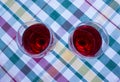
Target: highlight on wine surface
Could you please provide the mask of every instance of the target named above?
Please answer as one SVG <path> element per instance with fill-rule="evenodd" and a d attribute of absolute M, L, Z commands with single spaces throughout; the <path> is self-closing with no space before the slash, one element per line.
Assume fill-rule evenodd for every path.
<path fill-rule="evenodd" d="M 48 26 L 43 23 L 39 21 L 30 21 L 28 22 L 27 22 L 23 25 L 22 25 L 18 31 L 16 40 L 17 40 L 18 47 L 19 47 L 21 51 L 28 55 L 32 57 L 33 57 L 37 58 L 36 57 L 40 58 L 47 54 L 55 44 L 55 37 L 53 32 Z"/>
<path fill-rule="evenodd" d="M 75 53 L 75 54 L 81 58 L 86 58 L 84 57 L 90 58 L 97 57 L 101 55 L 107 48 L 109 41 L 107 33 L 105 29 L 99 24 L 98 23 L 89 21 L 90 22 L 84 22 L 78 25 L 75 30 L 71 33 L 68 42 L 69 40 L 69 46 L 71 51 Z"/>

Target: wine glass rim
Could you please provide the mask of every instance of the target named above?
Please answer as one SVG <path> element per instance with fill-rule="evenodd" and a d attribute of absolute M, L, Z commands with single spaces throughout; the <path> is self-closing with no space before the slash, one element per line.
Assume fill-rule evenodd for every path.
<path fill-rule="evenodd" d="M 54 36 L 54 33 L 53 33 L 51 28 L 49 28 L 48 24 L 41 22 L 43 21 L 37 20 L 30 20 L 32 21 L 28 21 L 21 25 L 19 29 L 18 30 L 17 34 L 16 35 L 16 39 L 19 49 L 24 53 L 31 57 L 36 58 L 40 58 L 47 54 L 48 50 L 50 50 L 51 46 L 51 42 L 52 43 L 54 39 L 53 40 Z M 19 31 L 23 28 L 24 28 L 25 24 L 26 25 L 30 23 L 34 23 L 28 26 L 27 27 L 26 29 L 25 27 L 25 31 L 27 28 L 29 28 L 29 26 L 33 25 L 39 23 L 37 24 L 41 24 L 45 25 L 45 26 L 49 31 L 50 36 L 50 40 L 48 46 L 45 48 L 47 49 L 45 49 L 41 52 L 37 54 L 32 55 L 31 53 L 27 52 L 23 46 L 22 47 L 18 40 L 20 39 L 18 39 L 19 33 Z M 23 31 L 23 33 L 24 33 L 24 32 Z"/>
<path fill-rule="evenodd" d="M 81 58 L 85 58 L 86 59 L 88 58 L 88 59 L 96 58 L 96 57 L 99 57 L 101 53 L 102 54 L 107 48 L 109 44 L 109 37 L 108 37 L 108 34 L 107 31 L 105 30 L 105 28 L 103 28 L 103 26 L 100 24 L 96 22 L 93 22 L 93 21 L 85 21 L 85 22 L 81 22 L 80 24 L 78 24 L 74 31 L 72 31 L 71 35 L 69 36 L 69 41 L 68 44 L 69 44 L 70 50 L 73 50 L 73 53 L 79 57 Z M 82 25 L 88 25 L 91 26 L 96 29 L 97 31 L 99 32 L 100 35 L 102 40 L 103 40 L 103 37 L 100 32 L 98 31 L 98 29 L 94 26 L 89 24 L 93 24 L 96 25 L 99 29 L 102 29 L 103 32 L 105 35 L 107 41 L 106 41 L 106 45 L 105 45 L 103 50 L 101 49 L 103 44 L 103 41 L 102 42 L 100 49 L 95 53 L 95 56 L 91 57 L 90 56 L 84 56 L 84 55 L 82 55 L 83 54 L 77 51 L 77 49 L 75 47 L 73 42 L 73 34 L 74 34 L 74 32 L 76 31 L 77 28 L 79 28 L 79 26 L 82 26 Z M 101 50 L 103 51 L 100 53 Z M 72 40 L 72 41 L 71 41 Z M 100 54 L 99 53 L 100 53 Z M 79 56 L 80 55 L 80 56 Z"/>

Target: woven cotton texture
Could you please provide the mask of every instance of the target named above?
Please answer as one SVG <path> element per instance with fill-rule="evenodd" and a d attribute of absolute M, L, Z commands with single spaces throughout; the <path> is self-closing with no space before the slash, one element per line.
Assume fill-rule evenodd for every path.
<path fill-rule="evenodd" d="M 118 0 L 0 0 L 0 82 L 100 82 L 104 81 L 105 82 L 119 82 L 120 80 L 120 1 Z M 109 45 L 106 51 L 100 57 L 86 60 L 82 60 L 77 57 L 69 50 L 68 45 L 68 38 L 70 34 L 76 27 L 80 23 L 85 21 L 89 21 L 90 20 L 100 23 L 106 30 L 108 32 L 109 38 Z M 32 20 L 36 19 L 34 20 L 40 20 L 45 23 L 48 24 L 55 34 L 56 35 L 57 41 L 55 48 L 44 57 L 41 59 L 34 59 L 28 56 L 21 52 L 16 43 L 16 34 L 21 25 L 28 21 Z"/>

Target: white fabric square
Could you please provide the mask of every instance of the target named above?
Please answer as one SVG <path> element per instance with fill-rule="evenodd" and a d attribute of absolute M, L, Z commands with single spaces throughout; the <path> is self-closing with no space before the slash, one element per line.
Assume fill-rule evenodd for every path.
<path fill-rule="evenodd" d="M 11 74 L 12 77 L 15 77 L 20 70 L 19 70 L 14 64 L 8 72 L 10 74 Z"/>
<path fill-rule="evenodd" d="M 31 11 L 35 14 L 36 14 L 41 10 L 34 2 L 30 8 Z"/>
<path fill-rule="evenodd" d="M 99 61 L 98 61 L 94 64 L 94 68 L 100 72 L 103 68 L 104 66 L 104 64 Z"/>
<path fill-rule="evenodd" d="M 60 28 L 60 26 L 57 22 L 53 22 L 51 25 L 52 30 L 55 32 Z"/>
<path fill-rule="evenodd" d="M 108 18 L 109 18 L 115 13 L 116 15 L 116 12 L 110 7 L 106 5 L 104 9 L 102 11 L 103 15 L 104 15 Z"/>
<path fill-rule="evenodd" d="M 64 68 L 64 64 L 59 60 L 58 60 L 52 65 L 59 71 L 63 70 L 61 69 Z"/>
<path fill-rule="evenodd" d="M 44 69 L 39 66 L 41 65 L 36 64 L 34 68 L 32 68 L 33 73 L 34 72 L 39 76 L 41 72 L 45 71 L 43 70 Z"/>
<path fill-rule="evenodd" d="M 118 65 L 120 68 L 120 61 Z"/>
<path fill-rule="evenodd" d="M 22 62 L 23 60 L 26 65 L 31 59 L 31 57 L 30 57 L 25 54 L 21 57 Z"/>
<path fill-rule="evenodd" d="M 74 24 L 73 26 L 76 28 L 78 27 L 81 22 L 80 20 L 77 20 Z"/>
<path fill-rule="evenodd" d="M 18 49 L 18 47 L 15 41 L 13 40 L 9 45 L 10 49 L 15 53 Z"/>
<path fill-rule="evenodd" d="M 43 57 L 49 62 L 52 62 L 56 57 L 49 52 L 48 52 L 47 56 Z"/>
<path fill-rule="evenodd" d="M 109 35 L 115 30 L 116 30 L 116 28 L 113 24 L 109 23 L 108 24 L 105 28 L 107 32 Z"/>
<path fill-rule="evenodd" d="M 2 41 L 7 45 L 11 42 L 12 38 L 6 33 L 7 34 L 4 34 L 1 38 Z"/>
<path fill-rule="evenodd" d="M 75 1 L 70 0 L 72 4 L 73 4 L 78 8 L 86 1 L 82 0 L 78 1 L 79 0 L 73 0 Z"/>
<path fill-rule="evenodd" d="M 106 55 L 111 59 L 117 54 L 110 46 L 105 52 Z"/>
<path fill-rule="evenodd" d="M 72 13 L 67 10 L 65 10 L 61 15 L 67 20 L 72 16 Z"/>
<path fill-rule="evenodd" d="M 120 44 L 120 37 L 118 38 L 117 39 L 116 41 Z"/>
<path fill-rule="evenodd" d="M 0 5 L 0 16 L 1 16 L 5 13 L 5 9 Z"/>
<path fill-rule="evenodd" d="M 40 13 L 37 14 L 38 17 L 43 21 L 44 21 L 49 17 L 48 14 L 47 14 L 42 10 L 41 9 Z"/>
<path fill-rule="evenodd" d="M 13 27 L 15 31 L 19 31 L 18 30 L 21 26 L 21 24 L 17 21 L 13 24 L 12 28 Z"/>
<path fill-rule="evenodd" d="M 56 1 L 58 0 L 52 0 L 48 3 L 53 9 L 57 9 L 60 5 L 61 4 Z"/>
<path fill-rule="evenodd" d="M 50 82 L 54 79 L 46 72 L 41 76 L 41 78 L 43 81 L 44 82 Z"/>
<path fill-rule="evenodd" d="M 11 80 L 12 80 L 10 76 L 7 75 L 9 74 L 5 74 L 4 77 L 3 76 L 0 80 L 0 82 L 11 82 Z"/>
<path fill-rule="evenodd" d="M 90 7 L 85 13 L 89 18 L 93 18 L 93 16 L 98 12 L 92 7 Z"/>
<path fill-rule="evenodd" d="M 43 0 L 47 3 L 52 0 Z"/>
<path fill-rule="evenodd" d="M 28 0 L 20 0 L 23 4 Z"/>
<path fill-rule="evenodd" d="M 68 80 L 71 79 L 74 75 L 75 74 L 68 69 L 63 73 L 64 77 L 66 77 Z"/>
<path fill-rule="evenodd" d="M 117 82 L 118 79 L 116 75 L 111 72 L 106 76 L 106 79 L 110 82 Z"/>
<path fill-rule="evenodd" d="M 94 7 L 98 8 L 96 9 L 101 9 L 103 5 L 104 7 L 105 3 L 101 0 L 97 1 L 97 0 L 93 3 Z"/>
<path fill-rule="evenodd" d="M 12 16 L 11 15 L 11 14 L 6 11 L 2 16 L 7 22 Z"/>
<path fill-rule="evenodd" d="M 67 44 L 69 37 L 69 33 L 67 31 L 62 38 Z"/>
<path fill-rule="evenodd" d="M 116 14 L 113 18 L 112 20 L 114 24 L 115 23 L 118 27 L 120 24 L 120 15 Z"/>
<path fill-rule="evenodd" d="M 62 13 L 66 10 L 65 7 L 61 6 L 60 6 L 55 10 L 59 13 Z"/>
<path fill-rule="evenodd" d="M 9 61 L 8 57 L 5 57 L 7 56 L 3 53 L 0 53 L 0 60 L 1 62 L 0 63 L 2 66 L 6 64 L 4 63 L 8 63 L 6 62 Z"/>
<path fill-rule="evenodd" d="M 22 82 L 31 82 L 29 78 L 28 80 L 28 77 L 25 76 L 21 81 Z"/>

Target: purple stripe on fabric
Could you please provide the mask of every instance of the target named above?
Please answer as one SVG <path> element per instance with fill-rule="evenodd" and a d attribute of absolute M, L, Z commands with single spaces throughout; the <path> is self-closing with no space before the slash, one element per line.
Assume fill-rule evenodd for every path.
<path fill-rule="evenodd" d="M 70 82 L 67 80 L 62 76 L 58 78 L 57 82 Z"/>
<path fill-rule="evenodd" d="M 7 32 L 9 36 L 10 35 L 12 39 L 8 44 L 8 45 L 5 46 L 1 51 L 4 51 L 12 41 L 15 40 L 16 36 L 16 31 L 4 20 L 1 16 L 0 19 L 0 24 L 2 27 L 2 29 L 6 31 L 6 34 Z M 5 28 L 7 27 L 4 27 L 4 25 L 9 27 Z M 0 53 L 1 54 L 3 52 Z M 10 30 L 7 30 L 8 29 Z"/>
<path fill-rule="evenodd" d="M 89 9 L 90 5 L 89 5 L 85 2 L 80 6 L 80 10 L 83 12 L 85 12 Z"/>
<path fill-rule="evenodd" d="M 3 19 L 0 15 L 0 26 L 2 26 L 6 23 L 4 19 L 3 21 Z"/>
<path fill-rule="evenodd" d="M 93 4 L 96 0 L 89 0 L 89 2 Z"/>
<path fill-rule="evenodd" d="M 37 63 L 43 58 L 33 58 Z"/>
<path fill-rule="evenodd" d="M 14 39 L 14 37 L 15 37 L 17 32 L 6 22 L 8 21 L 5 21 L 1 16 L 0 19 L 1 22 L 0 23 L 3 30 L 7 33 L 8 33 L 8 35 L 12 36 L 10 37 Z"/>
<path fill-rule="evenodd" d="M 48 61 L 43 58 L 37 63 L 42 67 L 43 67 L 44 71 L 45 69 L 46 71 L 47 72 L 56 80 L 60 82 L 60 81 L 62 82 L 66 81 L 64 82 L 68 82 L 66 78 L 63 76 L 62 75 L 59 71 L 52 66 Z"/>
<path fill-rule="evenodd" d="M 46 68 L 46 67 L 50 64 L 43 58 L 37 63 L 44 68 L 45 70 Z M 47 67 L 47 69 L 48 69 L 48 68 Z"/>
<path fill-rule="evenodd" d="M 16 37 L 16 31 L 12 28 L 10 28 L 7 32 L 12 38 Z"/>
<path fill-rule="evenodd" d="M 55 77 L 55 79 L 57 79 L 62 76 L 60 72 L 59 75 L 58 73 Z"/>
<path fill-rule="evenodd" d="M 119 26 L 118 26 L 114 23 L 108 18 L 103 14 L 100 12 L 102 11 L 100 11 L 92 5 L 89 1 L 85 0 L 86 2 L 98 12 L 105 18 L 110 22 L 117 28 L 120 30 Z"/>
<path fill-rule="evenodd" d="M 67 82 L 69 81 L 65 79 L 65 76 L 64 78 L 60 72 L 59 74 L 57 74 L 55 78 L 57 81 L 58 82 Z"/>
<path fill-rule="evenodd" d="M 60 37 L 62 37 L 66 32 L 63 28 L 59 28 L 56 33 L 59 34 Z"/>
<path fill-rule="evenodd" d="M 3 69 L 5 73 L 15 82 L 17 82 L 7 71 L 4 67 L 0 65 L 0 66 L 2 69 L 2 71 Z"/>
<path fill-rule="evenodd" d="M 50 67 L 49 68 L 47 71 L 52 77 L 56 77 L 54 76 L 58 75 L 59 72 L 52 66 Z"/>
<path fill-rule="evenodd" d="M 29 60 L 27 64 L 31 69 L 35 67 L 36 63 L 31 59 L 32 60 Z"/>
<path fill-rule="evenodd" d="M 2 26 L 2 27 L 5 32 L 7 32 L 11 27 L 7 22 Z"/>
<path fill-rule="evenodd" d="M 15 78 L 17 82 L 21 82 L 20 81 L 25 78 L 25 75 L 20 71 L 19 71 L 14 78 Z"/>
<path fill-rule="evenodd" d="M 75 22 L 79 20 L 73 15 L 67 20 L 72 24 L 73 24 L 77 23 Z"/>

